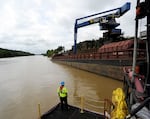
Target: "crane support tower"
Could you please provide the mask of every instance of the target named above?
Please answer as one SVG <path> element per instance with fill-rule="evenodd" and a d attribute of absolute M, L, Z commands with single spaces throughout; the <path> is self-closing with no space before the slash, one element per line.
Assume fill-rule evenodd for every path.
<path fill-rule="evenodd" d="M 90 15 L 88 16 L 82 17 L 75 20 L 74 31 L 74 46 L 73 50 L 75 55 L 77 52 L 77 45 L 76 47 L 77 39 L 77 34 L 78 28 L 84 27 L 92 24 L 99 23 L 100 29 L 101 30 L 107 30 L 107 32 L 103 33 L 103 37 L 109 38 L 113 38 L 117 37 L 121 35 L 121 29 L 116 29 L 116 27 L 120 25 L 120 24 L 116 22 L 115 18 L 119 18 L 120 17 L 128 11 L 130 10 L 130 3 L 128 2 L 121 7 L 109 10 L 95 14 Z M 80 21 L 85 19 L 89 19 L 86 21 L 78 23 Z M 95 17 L 95 18 L 92 17 L 96 16 Z M 107 15 L 102 15 L 105 14 Z"/>

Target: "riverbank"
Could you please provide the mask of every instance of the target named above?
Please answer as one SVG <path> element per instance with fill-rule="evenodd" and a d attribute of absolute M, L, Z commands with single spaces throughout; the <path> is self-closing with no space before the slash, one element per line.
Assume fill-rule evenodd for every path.
<path fill-rule="evenodd" d="M 25 56 L 29 56 L 34 55 L 34 54 L 27 52 L 14 50 L 11 50 L 0 48 L 0 58 L 5 58 L 12 57 Z"/>

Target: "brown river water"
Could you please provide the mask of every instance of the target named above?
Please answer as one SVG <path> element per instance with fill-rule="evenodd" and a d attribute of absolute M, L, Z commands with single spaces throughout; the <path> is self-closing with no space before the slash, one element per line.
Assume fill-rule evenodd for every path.
<path fill-rule="evenodd" d="M 42 56 L 35 56 L 22 57 L 8 58 L 1 58 L 0 61 L 0 119 L 38 119 L 38 104 L 42 105 L 41 106 L 41 112 L 42 114 L 58 103 L 59 101 L 56 90 L 59 85 L 61 81 L 65 81 L 65 84 L 68 89 L 68 103 L 78 106 L 78 96 L 83 96 L 86 98 L 90 98 L 94 100 L 102 100 L 106 98 L 112 99 L 111 98 L 112 91 L 118 87 L 122 87 L 122 82 L 106 77 L 97 75 L 92 73 L 73 68 L 69 66 L 59 64 L 52 62 L 49 58 Z M 89 109 L 93 109 L 89 107 Z"/>

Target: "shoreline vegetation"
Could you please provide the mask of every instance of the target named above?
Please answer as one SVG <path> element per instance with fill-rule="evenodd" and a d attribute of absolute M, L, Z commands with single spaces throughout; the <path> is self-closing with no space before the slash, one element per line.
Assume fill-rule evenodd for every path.
<path fill-rule="evenodd" d="M 122 41 L 132 39 L 134 39 L 134 37 L 125 37 L 121 36 L 121 37 L 115 39 L 111 39 L 101 38 L 101 37 L 98 39 L 86 40 L 82 42 L 77 43 L 77 53 L 88 52 L 99 49 L 101 47 L 105 44 L 109 44 L 109 43 Z M 74 45 L 70 48 L 72 49 L 67 50 L 66 51 L 64 46 L 59 46 L 55 49 L 51 49 L 47 50 L 46 55 L 49 57 L 53 57 L 55 55 L 59 55 L 65 53 L 72 54 L 73 52 Z"/>
<path fill-rule="evenodd" d="M 34 55 L 34 54 L 27 52 L 14 50 L 11 50 L 0 48 L 0 58 L 14 57 L 23 56 L 27 56 Z"/>

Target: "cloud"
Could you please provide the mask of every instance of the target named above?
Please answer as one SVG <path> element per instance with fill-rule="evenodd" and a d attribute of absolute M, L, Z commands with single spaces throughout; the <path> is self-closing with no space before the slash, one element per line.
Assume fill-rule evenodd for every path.
<path fill-rule="evenodd" d="M 18 50 L 22 50 L 34 53 L 45 53 L 49 49 L 54 49 L 61 45 L 65 46 L 67 50 L 70 49 L 74 43 L 74 27 L 75 19 L 88 15 L 96 13 L 115 8 L 120 7 L 128 1 L 124 0 L 85 0 L 78 0 L 74 1 L 68 0 L 6 0 L 4 1 L 0 1 L 0 25 L 1 23 L 0 32 L 0 47 Z M 122 29 L 126 36 L 134 36 L 134 17 L 135 1 L 131 1 L 132 7 L 130 11 L 117 20 L 121 23 L 120 28 Z M 78 30 L 78 42 L 97 38 L 102 37 L 102 31 L 99 30 L 98 24 L 85 27 Z M 131 30 L 128 29 L 133 29 Z"/>

